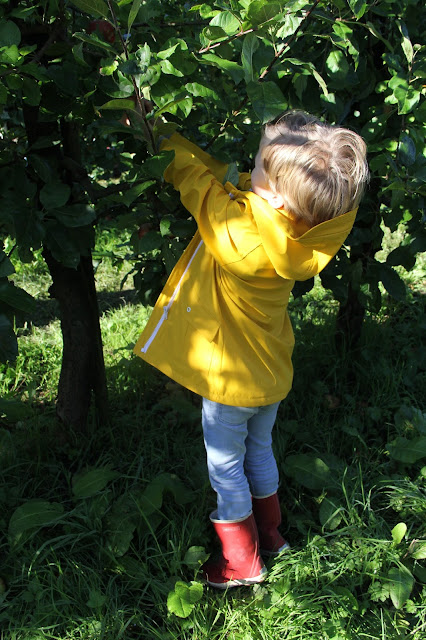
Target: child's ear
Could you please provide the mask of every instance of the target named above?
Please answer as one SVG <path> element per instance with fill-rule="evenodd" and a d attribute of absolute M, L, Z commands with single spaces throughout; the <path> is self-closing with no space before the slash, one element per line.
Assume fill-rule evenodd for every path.
<path fill-rule="evenodd" d="M 277 209 L 281 208 L 284 206 L 284 202 L 283 198 L 280 194 L 274 193 L 270 193 L 272 194 L 268 197 L 268 201 L 271 206 Z"/>

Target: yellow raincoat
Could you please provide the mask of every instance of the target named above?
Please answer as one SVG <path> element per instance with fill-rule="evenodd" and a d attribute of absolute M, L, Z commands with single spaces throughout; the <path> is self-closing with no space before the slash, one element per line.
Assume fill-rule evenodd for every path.
<path fill-rule="evenodd" d="M 198 230 L 172 272 L 134 349 L 136 354 L 185 387 L 210 400 L 233 406 L 263 406 L 284 399 L 291 387 L 293 374 L 291 358 L 294 344 L 294 337 L 287 309 L 289 296 L 295 280 L 306 280 L 320 272 L 338 251 L 353 226 L 356 210 L 310 228 L 284 211 L 274 209 L 262 198 L 250 191 L 250 174 L 240 174 L 238 188 L 228 182 L 222 183 L 228 167 L 175 133 L 161 148 L 175 151 L 175 157 L 163 175 L 179 191 L 182 203 L 197 221 Z"/>

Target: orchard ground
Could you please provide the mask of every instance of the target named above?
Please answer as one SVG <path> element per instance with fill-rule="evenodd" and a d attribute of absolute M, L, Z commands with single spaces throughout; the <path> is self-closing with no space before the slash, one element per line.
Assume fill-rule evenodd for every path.
<path fill-rule="evenodd" d="M 102 258 L 127 239 L 106 230 L 99 235 L 95 254 L 102 328 L 110 398 L 110 424 L 97 424 L 93 414 L 86 434 L 68 432 L 56 422 L 54 402 L 63 348 L 56 303 L 48 298 L 49 277 L 42 259 L 29 266 L 17 264 L 16 282 L 39 299 L 35 320 L 19 328 L 20 355 L 15 365 L 1 367 L 1 393 L 12 402 L 0 428 L 0 640 L 95 640 L 170 639 L 219 640 L 296 639 L 334 640 L 399 639 L 421 640 L 426 635 L 426 435 L 425 258 L 420 254 L 415 270 L 400 273 L 408 284 L 405 302 L 385 298 L 381 312 L 367 315 L 360 342 L 354 351 L 338 354 L 333 341 L 337 303 L 318 283 L 310 293 L 290 303 L 296 338 L 294 388 L 281 407 L 275 433 L 275 449 L 281 474 L 280 498 L 284 511 L 283 532 L 292 544 L 291 552 L 268 564 L 269 576 L 263 585 L 220 593 L 201 585 L 198 567 L 216 543 L 207 516 L 215 503 L 206 472 L 199 414 L 200 400 L 132 356 L 131 349 L 150 311 L 138 302 L 129 281 L 122 290 L 119 285 L 130 265 Z M 391 236 L 381 259 L 393 248 Z"/>

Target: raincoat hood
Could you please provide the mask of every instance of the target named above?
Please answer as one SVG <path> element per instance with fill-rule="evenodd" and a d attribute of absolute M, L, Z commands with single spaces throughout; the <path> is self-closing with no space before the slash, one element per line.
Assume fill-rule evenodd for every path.
<path fill-rule="evenodd" d="M 264 249 L 276 272 L 283 278 L 295 280 L 306 280 L 316 275 L 325 267 L 340 248 L 351 230 L 356 216 L 357 208 L 341 216 L 329 220 L 311 228 L 303 222 L 297 221 L 287 211 L 274 209 L 253 192 L 246 192 L 245 196 L 250 202 L 252 214 L 258 230 Z"/>

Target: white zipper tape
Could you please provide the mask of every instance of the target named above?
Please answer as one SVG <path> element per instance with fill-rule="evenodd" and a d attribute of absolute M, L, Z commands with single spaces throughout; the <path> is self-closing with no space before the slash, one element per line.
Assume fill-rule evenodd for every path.
<path fill-rule="evenodd" d="M 180 290 L 181 284 L 196 255 L 200 248 L 203 243 L 202 239 L 197 246 L 186 267 L 170 299 L 168 304 L 163 308 L 163 313 L 153 332 L 145 344 L 141 349 L 141 353 L 146 353 L 159 331 L 163 323 L 168 317 L 168 313 Z"/>

